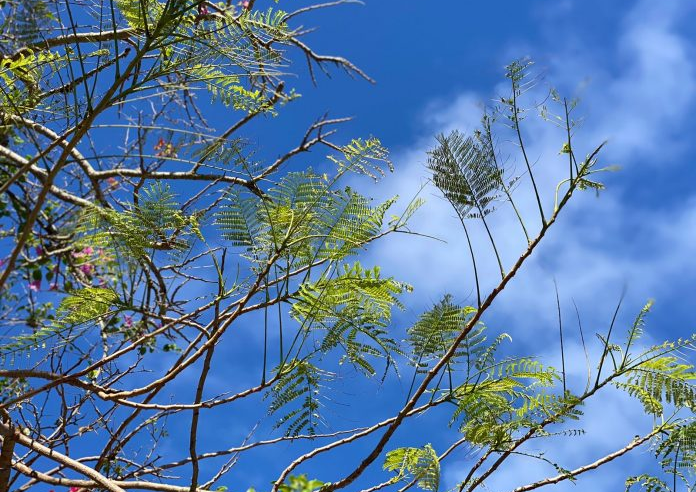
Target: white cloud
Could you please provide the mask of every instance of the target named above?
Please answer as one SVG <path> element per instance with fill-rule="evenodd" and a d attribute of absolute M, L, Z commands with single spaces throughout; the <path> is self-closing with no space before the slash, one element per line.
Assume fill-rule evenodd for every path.
<path fill-rule="evenodd" d="M 669 273 L 689 273 L 681 266 L 696 241 L 693 225 L 695 195 L 670 210 L 652 210 L 630 202 L 630 195 L 620 193 L 622 179 L 630 179 L 630 167 L 661 163 L 654 157 L 688 144 L 688 137 L 670 132 L 690 115 L 689 107 L 695 96 L 696 76 L 688 54 L 693 47 L 672 30 L 681 2 L 667 2 L 667 8 L 655 8 L 651 2 L 641 2 L 627 16 L 616 47 L 625 63 L 613 77 L 609 68 L 598 64 L 567 71 L 565 64 L 553 63 L 547 77 L 551 82 L 576 77 L 583 73 L 601 74 L 584 97 L 579 112 L 588 107 L 592 117 L 579 134 L 580 152 L 589 151 L 604 138 L 611 137 L 605 153 L 628 168 L 626 172 L 610 177 L 614 186 L 597 200 L 590 191 L 576 196 L 546 239 L 542 249 L 529 260 L 520 282 L 527 288 L 510 288 L 516 291 L 502 302 L 510 313 L 524 306 L 531 313 L 541 313 L 553 298 L 552 277 L 557 278 L 563 297 L 594 303 L 607 308 L 614 304 L 625 283 L 636 300 L 671 291 Z M 421 193 L 429 201 L 412 222 L 413 230 L 443 239 L 448 243 L 410 237 L 389 241 L 371 250 L 377 263 L 415 285 L 420 296 L 428 302 L 450 290 L 461 298 L 471 295 L 471 269 L 464 235 L 454 212 L 431 185 Z M 376 190 L 385 195 L 398 193 L 407 201 L 427 179 L 426 152 L 435 142 L 430 135 L 457 129 L 470 132 L 479 122 L 482 104 L 491 98 L 491 94 L 464 93 L 451 102 L 436 101 L 425 110 L 423 134 L 429 135 L 396 155 L 397 172 Z M 554 185 L 564 177 L 565 165 L 558 153 L 564 135 L 547 124 L 528 119 L 528 153 L 535 164 L 535 174 L 546 204 L 552 202 Z M 500 212 L 490 218 L 495 224 L 495 239 L 508 266 L 525 247 L 520 227 L 508 206 L 502 203 Z M 496 266 L 485 237 L 472 220 L 474 240 L 481 254 L 479 269 L 484 285 L 494 285 Z M 516 197 L 523 216 L 533 221 L 536 214 L 536 201 L 525 183 Z M 516 162 L 517 172 L 524 169 L 523 162 Z M 563 59 L 562 49 L 555 59 Z"/>
<path fill-rule="evenodd" d="M 606 66 L 594 86 L 593 95 L 596 108 L 602 108 L 596 133 L 601 138 L 610 138 L 612 142 L 612 154 L 624 161 L 645 157 L 646 152 L 652 157 L 662 157 L 689 142 L 685 139 L 674 138 L 673 133 L 680 128 L 689 115 L 696 96 L 696 76 L 693 63 L 694 47 L 686 42 L 675 30 L 689 8 L 685 2 L 672 0 L 658 3 L 643 1 L 627 15 L 624 29 L 619 38 L 617 49 L 621 70 L 614 78 Z"/>
<path fill-rule="evenodd" d="M 512 333 L 517 343 L 531 346 L 532 353 L 542 347 L 550 359 L 558 356 L 549 343 L 557 339 L 553 278 L 557 278 L 568 327 L 572 315 L 571 298 L 577 302 L 585 323 L 586 336 L 594 342 L 593 332 L 605 329 L 624 286 L 628 287 L 625 322 L 633 316 L 648 297 L 671 298 L 696 289 L 696 263 L 692 261 L 696 245 L 696 193 L 669 208 L 651 209 L 631 199 L 630 188 L 621 190 L 623 178 L 630 184 L 630 174 L 611 178 L 615 185 L 597 201 L 589 191 L 577 197 L 495 307 L 495 321 L 512 325 L 499 327 Z M 585 93 L 580 111 L 588 107 L 591 118 L 577 137 L 588 148 L 609 137 L 607 157 L 631 170 L 641 166 L 656 172 L 675 172 L 660 166 L 661 161 L 680 154 L 692 144 L 683 128 L 689 121 L 696 97 L 696 71 L 692 62 L 695 46 L 676 29 L 689 9 L 683 1 L 656 2 L 641 1 L 626 15 L 614 46 L 608 46 L 609 53 L 581 53 L 575 62 L 571 61 L 577 47 L 552 47 L 555 53 L 546 77 L 566 88 L 584 74 L 592 74 L 594 82 Z M 407 301 L 416 314 L 449 291 L 462 301 L 475 302 L 471 268 L 464 235 L 455 214 L 430 185 L 422 193 L 429 201 L 412 223 L 413 230 L 442 238 L 446 243 L 408 236 L 390 240 L 371 249 L 370 259 L 390 273 L 415 285 L 414 297 Z M 550 456 L 559 451 L 573 467 L 597 458 L 637 433 L 636 422 L 646 423 L 638 406 L 619 393 L 610 391 L 596 404 L 588 408 L 585 426 L 589 435 L 576 441 L 559 441 L 547 450 Z M 458 128 L 468 132 L 475 127 L 480 115 L 480 102 L 490 100 L 491 94 L 464 93 L 451 102 L 435 102 L 425 110 L 423 133 L 430 135 Z M 531 160 L 542 159 L 535 170 L 542 188 L 553 189 L 565 168 L 556 161 L 564 137 L 549 126 L 531 123 L 528 135 Z M 397 173 L 386 181 L 388 192 L 409 199 L 426 179 L 426 151 L 432 146 L 433 138 L 424 138 L 396 155 Z M 495 234 L 508 266 L 524 248 L 524 240 L 510 210 L 495 219 Z M 551 467 L 520 460 L 491 484 L 491 489 L 502 490 L 555 473 Z M 619 489 L 635 462 L 624 459 L 596 478 L 583 479 L 579 484 L 599 490 Z M 489 254 L 478 259 L 482 284 L 490 287 L 497 282 L 495 259 Z M 448 488 L 462 478 L 463 462 L 447 465 L 443 474 Z M 534 216 L 536 204 L 530 193 L 518 203 L 525 218 Z M 490 251 L 480 228 L 475 231 L 475 241 L 480 251 Z M 617 56 L 619 67 L 605 66 L 607 58 Z M 577 345 L 571 342 L 575 358 L 585 359 Z M 583 367 L 574 377 L 581 380 Z"/>

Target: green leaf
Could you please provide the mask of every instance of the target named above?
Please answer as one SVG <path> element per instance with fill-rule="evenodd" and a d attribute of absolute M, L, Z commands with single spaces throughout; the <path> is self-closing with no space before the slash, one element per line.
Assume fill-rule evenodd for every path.
<path fill-rule="evenodd" d="M 396 475 L 392 478 L 393 483 L 403 480 L 417 480 L 417 484 L 421 489 L 435 492 L 439 489 L 440 473 L 440 466 L 439 459 L 436 452 L 430 444 L 426 444 L 423 448 L 404 447 L 393 450 L 387 453 L 383 467 L 386 471 L 397 471 Z"/>
<path fill-rule="evenodd" d="M 433 182 L 441 191 L 457 212 L 461 219 L 470 218 L 483 218 L 494 210 L 491 205 L 498 197 L 498 192 L 502 186 L 502 172 L 498 167 L 491 147 L 478 142 L 473 137 L 466 137 L 457 131 L 453 131 L 449 136 L 441 135 L 437 137 L 438 147 L 429 152 L 428 166 L 433 175 Z"/>
<path fill-rule="evenodd" d="M 57 311 L 60 324 L 66 324 L 73 325 L 95 320 L 109 313 L 110 307 L 118 303 L 119 297 L 117 293 L 111 289 L 95 287 L 89 287 L 72 292 L 62 300 Z"/>
<path fill-rule="evenodd" d="M 279 492 L 311 492 L 322 487 L 325 483 L 315 479 L 309 481 L 304 474 L 297 476 L 291 476 L 287 479 L 289 483 L 283 483 L 279 488 Z"/>
<path fill-rule="evenodd" d="M 391 311 L 394 306 L 402 308 L 397 296 L 411 287 L 392 278 L 381 278 L 379 268 L 365 269 L 357 261 L 352 267 L 344 264 L 344 271 L 332 278 L 325 276 L 316 281 L 309 281 L 302 284 L 295 296 L 291 315 L 301 323 L 307 331 L 316 326 L 327 331 L 319 347 L 321 351 L 325 353 L 339 346 L 345 350 L 343 361 L 347 361 L 371 376 L 377 373 L 368 359 L 375 357 L 385 357 L 390 365 L 394 355 L 401 353 L 397 342 L 389 336 L 386 329 L 391 319 Z"/>
<path fill-rule="evenodd" d="M 275 428 L 286 427 L 286 435 L 295 436 L 306 429 L 310 435 L 315 434 L 317 426 L 321 423 L 319 396 L 320 382 L 328 380 L 334 375 L 320 369 L 306 360 L 294 360 L 275 370 L 280 372 L 278 379 L 266 397 L 273 397 L 269 410 L 269 414 L 276 414 L 283 410 L 279 419 L 276 423 Z"/>

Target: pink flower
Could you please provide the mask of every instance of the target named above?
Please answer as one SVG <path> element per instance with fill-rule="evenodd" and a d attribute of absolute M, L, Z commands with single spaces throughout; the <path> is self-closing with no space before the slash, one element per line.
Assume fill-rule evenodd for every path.
<path fill-rule="evenodd" d="M 36 246 L 35 248 L 35 252 L 37 256 L 42 256 L 44 253 L 44 251 L 42 247 L 40 246 Z"/>
<path fill-rule="evenodd" d="M 94 265 L 87 263 L 79 266 L 80 271 L 85 275 L 89 277 L 93 275 L 95 270 Z"/>
<path fill-rule="evenodd" d="M 57 282 L 53 282 L 55 283 L 50 284 L 49 290 L 51 291 L 55 291 L 58 290 L 58 286 L 59 287 Z"/>
<path fill-rule="evenodd" d="M 82 251 L 83 254 L 86 255 L 92 255 L 94 252 L 93 248 L 90 246 L 86 246 Z"/>
<path fill-rule="evenodd" d="M 130 315 L 124 315 L 124 325 L 129 328 L 132 327 L 133 323 L 133 317 Z"/>
<path fill-rule="evenodd" d="M 38 292 L 40 290 L 41 286 L 41 280 L 34 280 L 29 283 L 29 289 L 34 292 Z"/>
<path fill-rule="evenodd" d="M 81 489 L 78 487 L 70 487 L 69 490 L 69 492 L 77 492 Z"/>

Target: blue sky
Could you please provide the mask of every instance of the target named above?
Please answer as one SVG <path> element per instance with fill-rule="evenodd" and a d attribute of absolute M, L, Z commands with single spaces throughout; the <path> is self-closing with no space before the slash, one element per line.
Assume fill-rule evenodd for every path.
<path fill-rule="evenodd" d="M 695 149 L 693 112 L 696 100 L 696 32 L 691 28 L 696 17 L 696 4 L 688 1 L 558 1 L 502 2 L 372 0 L 363 6 L 347 6 L 316 14 L 304 22 L 321 28 L 309 38 L 319 51 L 344 54 L 377 80 L 376 86 L 338 74 L 328 81 L 319 76 L 319 87 L 298 86 L 304 97 L 279 118 L 284 126 L 274 143 L 291 143 L 310 120 L 328 110 L 335 116 L 353 115 L 357 118 L 341 132 L 347 136 L 377 135 L 391 149 L 397 171 L 375 186 L 361 181 L 361 190 L 378 198 L 398 194 L 407 199 L 419 190 L 426 177 L 426 151 L 433 146 L 433 135 L 455 129 L 471 132 L 479 121 L 481 106 L 505 91 L 502 68 L 513 59 L 530 56 L 543 79 L 538 88 L 539 99 L 550 84 L 581 99 L 578 113 L 585 118 L 575 146 L 587 153 L 605 139 L 609 141 L 601 162 L 621 165 L 622 171 L 604 177 L 608 189 L 597 199 L 592 192 L 579 196 L 485 321 L 493 328 L 513 335 L 514 351 L 539 354 L 549 363 L 558 363 L 557 332 L 553 278 L 558 282 L 565 323 L 570 324 L 574 316 L 572 300 L 578 304 L 586 331 L 604 331 L 624 287 L 627 291 L 620 320 L 625 326 L 649 297 L 657 300 L 647 326 L 655 342 L 693 333 L 693 309 L 696 289 L 696 193 L 693 157 Z M 470 274 L 463 236 L 453 213 L 433 188 L 426 187 L 421 195 L 429 201 L 412 221 L 414 230 L 442 238 L 446 243 L 409 236 L 393 238 L 372 248 L 363 261 L 382 265 L 385 271 L 416 286 L 398 323 L 408 323 L 448 291 L 461 301 L 471 297 Z M 609 393 L 587 408 L 586 437 L 556 441 L 545 451 L 563 455 L 563 466 L 575 466 L 596 459 L 650 425 L 637 406 L 619 394 Z M 529 123 L 530 152 L 543 185 L 553 187 L 558 180 L 558 152 L 564 138 L 547 125 Z M 620 490 L 627 475 L 644 471 L 650 452 L 643 450 L 579 481 L 579 486 L 599 490 Z M 491 490 L 507 490 L 555 472 L 548 466 L 524 459 L 514 461 L 490 483 Z M 439 430 L 446 415 L 409 423 L 412 429 L 397 438 L 402 445 L 445 444 L 448 438 Z M 399 388 L 370 386 L 350 399 L 352 406 L 381 415 L 384 402 L 398 398 Z M 503 218 L 496 225 L 508 264 L 521 251 L 515 223 Z M 352 450 L 303 470 L 322 478 L 358 457 Z M 469 457 L 462 455 L 444 465 L 444 485 L 450 487 L 463 477 Z M 571 341 L 568 355 L 574 382 L 581 383 L 584 369 L 580 345 Z M 241 477 L 263 481 L 266 474 L 252 464 L 241 466 Z M 494 263 L 484 260 L 484 271 L 495 274 Z M 522 202 L 523 211 L 533 212 L 533 201 Z M 296 453 L 290 448 L 277 458 L 289 458 Z"/>
<path fill-rule="evenodd" d="M 387 0 L 367 0 L 366 5 L 347 5 L 310 14 L 302 20 L 306 27 L 319 26 L 306 39 L 318 52 L 347 56 L 377 81 L 374 85 L 334 71 L 331 80 L 319 74 L 317 88 L 309 82 L 302 58 L 295 60 L 293 82 L 302 98 L 286 107 L 278 118 L 249 125 L 257 132 L 247 136 L 262 156 L 272 156 L 296 145 L 308 125 L 323 114 L 356 117 L 341 129 L 341 138 L 376 135 L 391 149 L 396 171 L 377 184 L 357 178 L 351 185 L 380 200 L 398 193 L 402 206 L 427 183 L 426 152 L 434 146 L 434 135 L 456 129 L 470 133 L 479 123 L 481 108 L 506 91 L 503 66 L 515 59 L 531 56 L 542 79 L 530 96 L 540 101 L 551 84 L 567 95 L 581 97 L 577 114 L 585 118 L 574 145 L 582 156 L 607 139 L 601 163 L 621 165 L 622 171 L 604 176 L 607 188 L 598 199 L 590 191 L 577 197 L 484 321 L 496 333 L 507 331 L 515 340 L 508 350 L 518 354 L 537 354 L 548 364 L 559 365 L 554 278 L 558 285 L 565 326 L 574 326 L 573 300 L 578 305 L 587 334 L 605 330 L 623 289 L 627 291 L 618 326 L 626 326 L 649 297 L 657 300 L 647 326 L 653 342 L 690 335 L 693 331 L 696 284 L 696 167 L 696 122 L 691 116 L 696 108 L 696 3 L 691 0 L 629 1 L 501 0 L 496 2 Z M 413 284 L 414 292 L 404 298 L 405 312 L 395 313 L 395 330 L 402 330 L 449 291 L 460 302 L 473 302 L 471 272 L 462 231 L 452 210 L 431 185 L 419 192 L 428 201 L 413 219 L 412 230 L 441 239 L 400 235 L 374 245 L 361 260 L 366 265 L 382 265 L 384 273 Z M 589 462 L 622 445 L 651 425 L 637 404 L 611 391 L 586 409 L 586 436 L 570 440 L 556 439 L 542 449 L 569 468 Z M 375 422 L 394 413 L 404 399 L 411 377 L 406 368 L 403 379 L 366 383 L 348 370 L 339 374 L 326 415 L 332 430 Z M 217 354 L 207 396 L 259 383 L 255 365 L 262 342 L 260 317 L 234 329 Z M 240 445 L 260 418 L 254 439 L 273 437 L 273 418 L 265 417 L 266 402 L 250 399 L 229 410 L 206 411 L 198 451 L 206 452 Z M 289 461 L 314 444 L 296 443 L 249 452 L 220 484 L 235 492 L 254 486 L 262 492 Z M 555 128 L 530 119 L 527 131 L 530 152 L 542 189 L 553 190 L 566 168 L 558 153 L 565 138 Z M 445 427 L 450 415 L 438 409 L 428 417 L 411 419 L 392 445 L 420 446 L 429 442 L 440 452 L 458 436 Z M 577 482 L 585 490 L 622 490 L 627 475 L 643 472 L 652 460 L 645 449 Z M 297 472 L 329 481 L 352 468 L 374 440 L 368 439 L 337 454 L 322 456 Z M 555 473 L 552 467 L 524 458 L 511 461 L 489 484 L 490 489 L 503 491 Z M 502 255 L 508 267 L 525 246 L 517 224 L 506 214 L 492 218 Z M 188 418 L 170 420 L 170 435 L 158 452 L 173 459 L 187 455 Z M 475 457 L 462 452 L 443 464 L 443 490 L 460 481 Z M 571 330 L 567 354 L 570 384 L 583 385 L 585 366 L 581 347 Z M 187 401 L 197 372 L 189 370 L 173 388 L 178 400 Z M 491 256 L 481 256 L 483 286 L 492 287 L 497 269 Z M 384 480 L 379 462 L 369 469 L 361 485 Z M 322 163 L 322 151 L 298 157 L 297 167 Z M 522 214 L 532 218 L 536 206 L 531 196 L 519 196 Z M 220 109 L 211 119 L 219 130 L 228 126 L 229 113 Z M 485 238 L 478 229 L 474 242 L 486 252 Z M 169 354 L 157 360 L 164 368 L 176 356 Z M 279 7 L 292 10 L 292 0 L 283 0 Z M 257 0 L 259 9 L 274 2 Z M 555 490 L 570 490 L 574 485 L 563 485 Z"/>

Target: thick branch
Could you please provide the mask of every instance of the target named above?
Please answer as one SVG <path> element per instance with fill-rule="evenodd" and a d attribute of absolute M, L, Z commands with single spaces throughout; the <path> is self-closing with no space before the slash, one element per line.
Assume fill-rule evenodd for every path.
<path fill-rule="evenodd" d="M 57 486 L 72 487 L 84 489 L 88 490 L 103 487 L 99 481 L 59 478 L 36 471 L 21 463 L 17 462 L 12 465 L 14 469 L 25 475 L 44 483 Z M 160 492 L 189 492 L 189 487 L 177 486 L 154 482 L 142 481 L 131 481 L 113 480 L 109 482 L 119 488 L 125 490 L 148 490 Z M 198 492 L 210 492 L 203 489 L 197 489 Z"/>
<path fill-rule="evenodd" d="M 0 434 L 5 439 L 14 437 L 19 444 L 49 459 L 64 465 L 85 476 L 92 479 L 92 486 L 96 485 L 111 492 L 124 492 L 124 489 L 115 483 L 93 469 L 56 451 L 45 446 L 26 436 L 21 433 L 17 432 L 15 428 L 8 423 L 0 423 Z"/>

